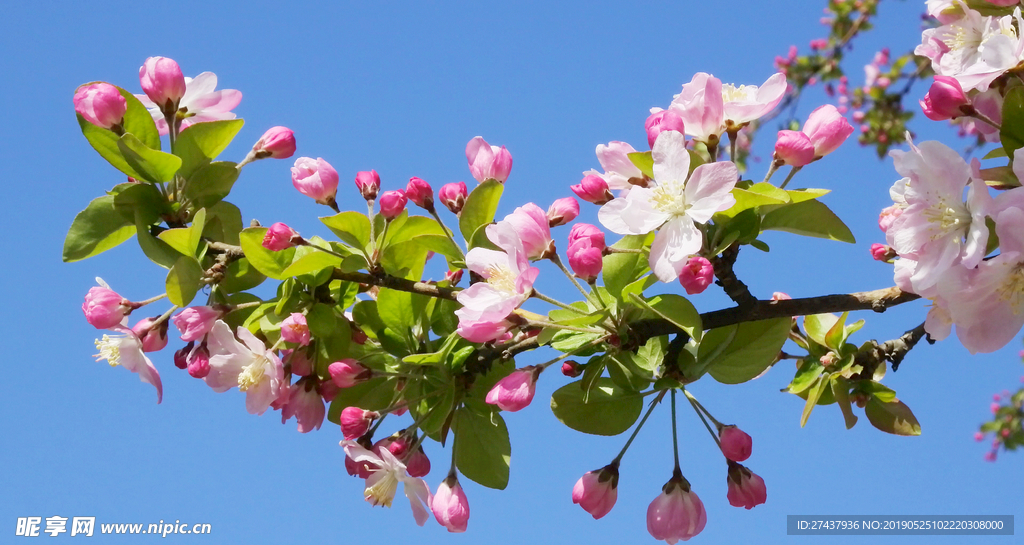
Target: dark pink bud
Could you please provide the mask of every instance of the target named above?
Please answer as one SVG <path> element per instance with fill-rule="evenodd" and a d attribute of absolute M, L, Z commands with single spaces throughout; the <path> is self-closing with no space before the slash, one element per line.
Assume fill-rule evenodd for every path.
<path fill-rule="evenodd" d="M 299 237 L 298 233 L 285 224 L 280 222 L 276 222 L 267 231 L 262 242 L 263 247 L 273 251 L 279 251 L 296 246 L 297 241 L 296 238 Z"/>
<path fill-rule="evenodd" d="M 352 359 L 344 359 L 328 365 L 328 371 L 334 384 L 341 388 L 348 388 L 370 377 L 371 372 L 356 360 Z"/>
<path fill-rule="evenodd" d="M 408 474 L 413 477 L 423 477 L 430 473 L 431 463 L 422 448 L 418 448 L 416 452 L 412 454 L 406 462 Z"/>
<path fill-rule="evenodd" d="M 617 485 L 619 474 L 617 465 L 613 464 L 604 468 L 586 473 L 578 480 L 573 489 L 572 496 L 573 503 L 580 505 L 586 512 L 592 515 L 595 520 L 603 517 L 613 508 L 617 499 Z"/>
<path fill-rule="evenodd" d="M 441 202 L 453 213 L 457 215 L 460 213 L 468 194 L 467 186 L 464 182 L 460 181 L 459 182 L 446 184 L 439 189 L 438 197 Z"/>
<path fill-rule="evenodd" d="M 356 185 L 364 199 L 369 201 L 377 198 L 380 186 L 380 178 L 378 174 L 374 169 L 370 171 L 361 171 L 357 173 L 355 180 Z"/>
<path fill-rule="evenodd" d="M 168 343 L 167 331 L 168 327 L 168 322 L 164 320 L 154 327 L 153 324 L 158 317 L 146 318 L 138 322 L 131 330 L 141 339 L 143 352 L 152 352 L 162 350 Z"/>
<path fill-rule="evenodd" d="M 606 248 L 604 233 L 595 226 L 583 223 L 576 223 L 572 228 L 569 235 L 567 255 L 570 266 L 576 275 L 588 282 L 593 282 L 602 269 L 603 263 L 603 254 Z"/>
<path fill-rule="evenodd" d="M 815 148 L 815 157 L 820 158 L 834 151 L 853 133 L 854 129 L 836 107 L 829 103 L 812 111 L 802 129 L 809 137 Z"/>
<path fill-rule="evenodd" d="M 89 324 L 98 329 L 108 329 L 118 325 L 132 310 L 131 302 L 107 287 L 103 286 L 91 287 L 85 298 L 82 309 Z"/>
<path fill-rule="evenodd" d="M 485 397 L 486 402 L 496 406 L 505 411 L 514 412 L 523 409 L 531 403 L 535 393 L 536 380 L 542 368 L 535 366 L 529 366 L 514 371 L 509 375 L 499 381 L 488 393 Z"/>
<path fill-rule="evenodd" d="M 580 210 L 578 202 L 571 197 L 567 197 L 555 200 L 547 211 L 547 216 L 549 227 L 553 227 L 566 224 L 574 220 L 579 214 Z"/>
<path fill-rule="evenodd" d="M 897 255 L 893 249 L 885 244 L 875 243 L 871 245 L 871 254 L 874 260 L 883 262 L 887 262 Z"/>
<path fill-rule="evenodd" d="M 985 434 L 979 431 L 974 434 L 974 439 L 978 442 L 984 441 Z"/>
<path fill-rule="evenodd" d="M 429 183 L 417 177 L 412 177 L 407 185 L 405 192 L 406 196 L 416 205 L 429 211 L 434 210 L 434 200 L 433 191 Z"/>
<path fill-rule="evenodd" d="M 448 282 L 450 286 L 455 286 L 461 281 L 463 274 L 463 269 L 458 269 L 454 271 L 446 271 L 445 278 Z"/>
<path fill-rule="evenodd" d="M 658 136 L 665 131 L 676 131 L 680 133 L 684 133 L 684 124 L 683 120 L 676 112 L 669 110 L 663 110 L 652 114 L 648 117 L 645 123 L 649 145 L 652 149 Z"/>
<path fill-rule="evenodd" d="M 100 82 L 79 87 L 74 94 L 73 101 L 76 112 L 93 125 L 108 129 L 121 124 L 127 108 L 127 101 L 120 93 L 118 89 L 111 84 Z"/>
<path fill-rule="evenodd" d="M 574 378 L 580 376 L 583 370 L 581 365 L 577 362 L 573 360 L 565 360 L 561 367 L 562 374 L 570 378 Z"/>
<path fill-rule="evenodd" d="M 766 487 L 763 479 L 740 464 L 730 463 L 727 478 L 728 491 L 726 495 L 731 506 L 738 507 L 743 507 L 749 510 L 756 506 L 766 502 Z"/>
<path fill-rule="evenodd" d="M 579 184 L 570 186 L 570 188 L 577 196 L 585 201 L 595 204 L 602 205 L 612 200 L 613 196 L 610 191 L 607 182 L 601 177 L 597 175 L 588 175 L 583 178 Z"/>
<path fill-rule="evenodd" d="M 340 419 L 340 426 L 346 440 L 352 440 L 360 437 L 366 433 L 372 423 L 379 415 L 378 413 L 364 410 L 358 407 L 347 407 L 341 412 Z"/>
<path fill-rule="evenodd" d="M 726 458 L 734 462 L 741 462 L 749 458 L 752 451 L 752 440 L 750 436 L 732 424 L 719 428 L 719 434 L 722 451 Z"/>
<path fill-rule="evenodd" d="M 266 131 L 253 147 L 253 151 L 257 158 L 264 158 L 269 157 L 279 159 L 291 158 L 296 150 L 296 143 L 293 131 L 283 126 L 276 126 Z"/>
<path fill-rule="evenodd" d="M 955 78 L 948 76 L 936 75 L 932 84 L 924 98 L 919 102 L 925 116 L 934 121 L 946 120 L 964 115 L 961 107 L 969 105 L 970 101 L 966 96 L 960 84 Z"/>
<path fill-rule="evenodd" d="M 200 340 L 207 335 L 221 315 L 221 312 L 209 306 L 187 307 L 171 319 L 181 334 L 181 340 L 188 342 Z"/>
<path fill-rule="evenodd" d="M 775 159 L 783 162 L 784 164 L 796 167 L 805 166 L 815 159 L 815 148 L 808 135 L 800 131 L 783 130 L 778 132 L 774 155 Z"/>
<path fill-rule="evenodd" d="M 193 378 L 201 379 L 205 377 L 209 374 L 210 370 L 209 354 L 204 344 L 193 351 L 187 365 L 188 372 Z"/>
<path fill-rule="evenodd" d="M 380 196 L 380 212 L 387 220 L 391 220 L 400 215 L 406 206 L 408 199 L 404 191 L 400 190 L 384 191 Z"/>
<path fill-rule="evenodd" d="M 179 66 L 174 60 L 163 57 L 150 57 L 145 61 L 139 72 L 141 86 L 145 94 L 158 106 L 165 112 L 176 110 L 179 101 L 186 92 L 186 82 Z"/>
<path fill-rule="evenodd" d="M 173 356 L 173 362 L 176 367 L 183 370 L 187 368 L 188 364 L 188 356 L 195 346 L 195 342 L 189 342 L 186 346 L 176 351 Z"/>
<path fill-rule="evenodd" d="M 714 271 L 710 261 L 703 257 L 699 256 L 694 256 L 689 258 L 687 262 L 683 267 L 678 278 L 680 283 L 684 288 L 688 294 L 692 295 L 702 293 L 714 281 Z"/>

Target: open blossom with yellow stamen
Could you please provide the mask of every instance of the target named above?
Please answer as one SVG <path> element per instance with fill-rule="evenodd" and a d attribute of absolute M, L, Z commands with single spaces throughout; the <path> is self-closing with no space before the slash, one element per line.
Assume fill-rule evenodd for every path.
<path fill-rule="evenodd" d="M 926 30 L 922 33 L 922 44 L 915 49 L 915 54 L 929 58 L 936 74 L 956 78 L 965 92 L 974 89 L 985 91 L 993 81 L 1009 69 L 1015 67 L 1024 57 L 1024 43 L 1014 25 L 1022 26 L 1020 9 L 1016 8 L 1013 14 L 999 17 L 984 16 L 971 9 L 966 9 L 964 16 L 939 27 Z"/>
<path fill-rule="evenodd" d="M 366 478 L 364 495 L 366 500 L 374 506 L 390 507 L 396 494 L 399 482 L 404 484 L 404 492 L 410 502 L 414 517 L 418 525 L 423 526 L 429 517 L 426 506 L 431 504 L 431 496 L 429 488 L 423 479 L 409 476 L 405 464 L 398 460 L 392 452 L 386 448 L 379 449 L 379 455 L 359 445 L 356 441 L 345 440 L 340 442 L 348 457 L 356 463 L 367 462 L 371 474 Z"/>
<path fill-rule="evenodd" d="M 246 408 L 250 414 L 262 414 L 280 394 L 282 389 L 286 387 L 283 383 L 283 365 L 280 359 L 249 331 L 242 326 L 237 329 L 237 339 L 225 322 L 218 320 L 214 325 L 207 338 L 207 344 L 210 355 L 210 372 L 204 379 L 209 386 L 219 393 L 237 386 L 240 391 L 246 392 Z"/>
<path fill-rule="evenodd" d="M 158 395 L 158 403 L 162 402 L 162 383 L 158 372 L 150 360 L 144 354 L 141 340 L 132 330 L 122 326 L 116 326 L 110 329 L 117 334 L 106 334 L 94 342 L 99 351 L 96 355 L 97 361 L 106 360 L 113 367 L 120 366 L 139 375 L 142 381 L 151 384 L 156 388 Z"/>

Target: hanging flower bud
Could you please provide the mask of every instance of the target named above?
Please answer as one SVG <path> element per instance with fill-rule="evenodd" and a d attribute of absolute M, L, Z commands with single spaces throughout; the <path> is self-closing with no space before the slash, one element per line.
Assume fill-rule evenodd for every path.
<path fill-rule="evenodd" d="M 361 194 L 365 200 L 370 201 L 375 200 L 378 194 L 380 186 L 380 178 L 378 174 L 374 169 L 370 171 L 362 171 L 358 172 L 355 178 L 355 183 Z"/>
<path fill-rule="evenodd" d="M 683 267 L 678 278 L 680 283 L 689 295 L 700 294 L 714 281 L 714 273 L 712 264 L 706 258 L 699 256 L 692 256 Z"/>
<path fill-rule="evenodd" d="M 605 204 L 613 199 L 607 182 L 602 177 L 595 174 L 591 174 L 584 177 L 579 184 L 570 186 L 570 189 L 580 198 L 588 202 L 599 205 Z"/>
<path fill-rule="evenodd" d="M 677 473 L 663 488 L 662 492 L 650 505 L 647 512 L 647 528 L 652 537 L 673 544 L 680 540 L 686 541 L 700 533 L 706 525 L 706 513 L 703 504 L 697 495 L 691 491 L 689 483 L 682 475 Z"/>
<path fill-rule="evenodd" d="M 467 528 L 470 512 L 467 498 L 456 476 L 452 474 L 439 485 L 430 502 L 430 507 L 437 521 L 450 532 L 455 533 L 465 532 Z"/>
<path fill-rule="evenodd" d="M 408 199 L 404 191 L 400 190 L 385 191 L 380 196 L 380 213 L 389 221 L 400 215 L 406 206 Z"/>
<path fill-rule="evenodd" d="M 298 233 L 282 222 L 276 222 L 266 232 L 262 242 L 262 246 L 272 251 L 280 251 L 289 248 L 294 247 L 301 239 Z"/>
<path fill-rule="evenodd" d="M 547 211 L 547 215 L 549 227 L 553 227 L 566 224 L 574 220 L 579 214 L 580 210 L 578 202 L 571 197 L 567 197 L 555 200 Z"/>
<path fill-rule="evenodd" d="M 295 343 L 304 346 L 308 345 L 310 340 L 310 333 L 306 318 L 302 313 L 291 313 L 281 324 L 281 337 L 286 342 Z"/>
<path fill-rule="evenodd" d="M 836 149 L 854 132 L 854 128 L 838 110 L 835 106 L 828 104 L 818 108 L 811 113 L 802 129 L 809 137 L 815 148 L 815 158 L 820 158 L 831 153 Z"/>
<path fill-rule="evenodd" d="M 442 186 L 438 193 L 439 200 L 453 213 L 457 215 L 461 212 L 468 194 L 467 186 L 464 182 L 460 181 L 459 182 L 446 184 Z"/>
<path fill-rule="evenodd" d="M 684 134 L 684 123 L 682 118 L 675 112 L 671 110 L 661 110 L 650 115 L 645 122 L 645 127 L 648 138 L 649 146 L 653 149 L 654 143 L 662 131 L 676 131 Z"/>
<path fill-rule="evenodd" d="M 970 105 L 970 101 L 965 94 L 958 80 L 950 76 L 936 75 L 932 84 L 924 98 L 919 103 L 925 116 L 930 119 L 936 121 L 951 119 L 964 115 L 962 107 Z"/>
<path fill-rule="evenodd" d="M 195 344 L 194 342 L 189 342 L 186 346 L 176 351 L 173 356 L 173 362 L 176 367 L 183 370 L 187 368 L 188 364 L 188 356 L 194 348 Z"/>
<path fill-rule="evenodd" d="M 421 208 L 430 211 L 434 211 L 434 200 L 433 191 L 429 183 L 417 177 L 412 177 L 407 185 L 405 193 L 409 200 Z"/>
<path fill-rule="evenodd" d="M 86 296 L 82 308 L 88 323 L 98 329 L 108 329 L 120 324 L 125 317 L 131 313 L 133 307 L 131 302 L 104 285 L 90 288 Z"/>
<path fill-rule="evenodd" d="M 595 520 L 603 517 L 614 507 L 617 497 L 617 484 L 619 476 L 617 464 L 611 464 L 601 469 L 588 472 L 581 477 L 574 486 L 572 497 L 573 503 L 580 505 L 585 511 L 592 515 Z"/>
<path fill-rule="evenodd" d="M 342 432 L 347 440 L 357 439 L 366 433 L 374 419 L 378 418 L 379 414 L 373 411 L 367 411 L 355 406 L 347 407 L 342 411 L 339 419 Z"/>
<path fill-rule="evenodd" d="M 141 86 L 144 92 L 164 113 L 173 112 L 177 109 L 178 103 L 185 93 L 186 89 L 185 79 L 178 64 L 172 59 L 157 56 L 148 58 L 140 69 L 139 73 Z"/>
<path fill-rule="evenodd" d="M 283 126 L 275 126 L 265 132 L 252 148 L 253 156 L 257 159 L 270 158 L 281 159 L 290 158 L 296 150 L 296 143 L 293 131 Z"/>
<path fill-rule="evenodd" d="M 131 330 L 140 338 L 143 352 L 152 352 L 162 350 L 168 343 L 167 333 L 168 325 L 166 319 L 153 328 L 153 324 L 158 317 L 141 319 Z"/>
<path fill-rule="evenodd" d="M 210 372 L 210 368 L 209 353 L 205 344 L 200 344 L 190 355 L 187 367 L 189 375 L 195 378 L 200 379 L 205 378 Z"/>
<path fill-rule="evenodd" d="M 763 479 L 742 465 L 733 462 L 729 462 L 727 481 L 728 488 L 727 497 L 730 504 L 735 507 L 743 507 L 748 510 L 766 502 L 766 487 Z"/>
<path fill-rule="evenodd" d="M 326 161 L 321 158 L 314 159 L 307 157 L 301 157 L 295 161 L 291 170 L 293 186 L 302 194 L 314 199 L 317 203 L 335 207 L 336 203 L 336 194 L 339 178 L 337 171 Z"/>
<path fill-rule="evenodd" d="M 514 371 L 497 383 L 488 393 L 485 398 L 485 402 L 497 406 L 504 411 L 513 412 L 519 411 L 529 405 L 534 397 L 536 380 L 543 368 L 536 366 L 528 366 Z"/>
<path fill-rule="evenodd" d="M 732 424 L 719 427 L 719 436 L 723 453 L 727 459 L 736 462 L 741 462 L 746 460 L 750 455 L 752 451 L 752 440 L 750 436 Z"/>
<path fill-rule="evenodd" d="M 482 137 L 477 136 L 467 144 L 466 153 L 467 159 L 472 176 L 481 183 L 489 179 L 494 179 L 502 183 L 506 182 L 512 167 L 512 157 L 505 147 L 490 146 Z"/>
<path fill-rule="evenodd" d="M 561 367 L 562 374 L 570 378 L 576 378 L 582 374 L 583 368 L 579 363 L 573 360 L 565 360 Z"/>
<path fill-rule="evenodd" d="M 431 466 L 429 459 L 421 447 L 418 447 L 416 451 L 409 458 L 406 462 L 408 474 L 413 477 L 423 477 L 429 474 Z"/>
<path fill-rule="evenodd" d="M 79 87 L 74 94 L 73 101 L 76 112 L 87 121 L 92 124 L 105 129 L 111 129 L 122 124 L 123 118 L 127 109 L 127 102 L 116 87 L 107 83 L 100 82 Z"/>
<path fill-rule="evenodd" d="M 371 371 L 354 359 L 345 359 L 328 365 L 328 371 L 334 384 L 341 388 L 347 388 L 352 386 L 367 379 L 371 376 Z"/>

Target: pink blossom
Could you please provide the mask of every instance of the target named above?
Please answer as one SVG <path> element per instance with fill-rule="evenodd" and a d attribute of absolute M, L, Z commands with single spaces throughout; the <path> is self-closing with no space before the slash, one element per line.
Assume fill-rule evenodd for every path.
<path fill-rule="evenodd" d="M 565 360 L 561 367 L 561 371 L 564 376 L 571 378 L 575 378 L 581 375 L 583 371 L 583 367 L 577 362 L 573 360 Z"/>
<path fill-rule="evenodd" d="M 599 144 L 596 148 L 596 155 L 600 164 L 605 172 L 600 174 L 594 170 L 584 172 L 584 176 L 590 176 L 597 175 L 605 181 L 609 189 L 618 191 L 627 192 L 635 185 L 646 185 L 645 177 L 641 170 L 629 159 L 629 154 L 637 152 L 629 143 L 618 141 L 613 141 L 606 144 Z"/>
<path fill-rule="evenodd" d="M 181 333 L 181 340 L 188 342 L 200 340 L 207 335 L 212 328 L 214 324 L 221 316 L 221 312 L 209 306 L 196 306 L 186 308 L 171 319 Z"/>
<path fill-rule="evenodd" d="M 74 94 L 73 101 L 76 112 L 90 123 L 99 127 L 108 129 L 121 124 L 127 108 L 127 102 L 116 87 L 107 83 L 101 82 L 80 86 Z"/>
<path fill-rule="evenodd" d="M 110 329 L 116 334 L 104 334 L 102 338 L 95 341 L 95 345 L 99 351 L 96 357 L 97 361 L 107 360 L 111 367 L 120 366 L 139 375 L 141 381 L 152 385 L 156 388 L 158 396 L 158 405 L 162 400 L 162 383 L 158 372 L 143 350 L 142 342 L 133 331 L 120 325 L 114 325 Z"/>
<path fill-rule="evenodd" d="M 438 487 L 430 502 L 431 509 L 437 521 L 451 533 L 460 533 L 466 531 L 470 514 L 470 510 L 466 496 L 454 473 L 444 480 Z"/>
<path fill-rule="evenodd" d="M 478 136 L 470 140 L 466 148 L 466 155 L 470 171 L 475 180 L 481 183 L 489 179 L 494 179 L 502 183 L 506 182 L 512 167 L 512 156 L 504 146 L 500 147 L 489 145 L 482 137 Z"/>
<path fill-rule="evenodd" d="M 752 449 L 752 440 L 750 436 L 735 426 L 732 425 L 720 426 L 719 432 L 719 436 L 723 453 L 727 459 L 736 462 L 741 462 L 746 460 L 750 456 Z"/>
<path fill-rule="evenodd" d="M 595 174 L 591 174 L 584 177 L 579 184 L 570 186 L 570 188 L 577 196 L 586 201 L 595 204 L 602 205 L 610 201 L 614 198 L 609 189 L 608 183 L 599 175 Z"/>
<path fill-rule="evenodd" d="M 463 319 L 460 318 L 459 325 L 457 331 L 465 340 L 476 343 L 481 343 L 501 340 L 503 338 L 511 334 L 508 332 L 514 327 L 513 323 L 504 319 L 496 321 Z"/>
<path fill-rule="evenodd" d="M 267 130 L 256 143 L 252 150 L 257 158 L 272 157 L 270 158 L 281 159 L 290 158 L 296 150 L 296 143 L 293 131 L 284 126 L 276 126 Z"/>
<path fill-rule="evenodd" d="M 611 464 L 601 469 L 588 472 L 579 479 L 573 488 L 572 497 L 573 503 L 578 504 L 596 520 L 602 518 L 614 507 L 617 497 L 617 484 L 619 476 L 617 464 Z"/>
<path fill-rule="evenodd" d="M 1007 70 L 1017 65 L 1024 56 L 1024 43 L 1014 26 L 1015 21 L 1020 27 L 1020 13 L 1015 9 L 1014 14 L 1001 17 L 987 17 L 969 8 L 962 17 L 935 28 L 925 30 L 922 34 L 922 44 L 915 49 L 915 54 L 929 58 L 935 74 L 956 78 L 966 92 L 975 89 L 986 91 L 992 82 Z"/>
<path fill-rule="evenodd" d="M 283 386 L 283 365 L 278 356 L 271 351 L 245 327 L 237 327 L 237 339 L 225 322 L 217 320 L 207 337 L 207 342 L 210 352 L 210 372 L 204 379 L 213 390 L 219 393 L 237 386 L 239 390 L 246 393 L 246 409 L 251 414 L 262 414 L 281 393 Z"/>
<path fill-rule="evenodd" d="M 375 506 L 390 506 L 394 498 L 399 483 L 404 483 L 404 492 L 409 501 L 415 519 L 418 525 L 422 526 L 430 516 L 424 504 L 429 504 L 431 495 L 428 487 L 422 479 L 412 477 L 408 474 L 406 466 L 385 448 L 378 453 L 369 451 L 354 441 L 346 440 L 340 443 L 344 448 L 347 455 L 355 464 L 364 463 L 368 465 L 370 474 L 366 478 L 364 496 L 367 502 Z"/>
<path fill-rule="evenodd" d="M 306 350 L 298 349 L 293 350 L 289 349 L 285 349 L 280 351 L 280 356 L 282 360 L 289 368 L 291 374 L 298 376 L 307 376 L 314 374 L 314 363 L 310 359 L 310 354 Z"/>
<path fill-rule="evenodd" d="M 985 454 L 984 457 L 985 460 L 991 462 L 995 462 L 997 458 L 997 452 L 994 450 Z"/>
<path fill-rule="evenodd" d="M 277 222 L 269 227 L 264 236 L 262 243 L 263 247 L 272 251 L 279 251 L 294 247 L 299 234 L 287 225 L 281 222 Z"/>
<path fill-rule="evenodd" d="M 618 234 L 645 234 L 657 230 L 649 257 L 651 270 L 660 281 L 669 282 L 676 280 L 691 256 L 699 252 L 703 245 L 703 235 L 696 225 L 708 222 L 714 213 L 730 208 L 736 201 L 731 192 L 738 178 L 736 167 L 732 162 L 718 162 L 699 166 L 689 175 L 690 157 L 685 147 L 683 135 L 673 130 L 661 134 L 653 149 L 654 170 L 656 186 L 650 187 L 635 187 L 624 197 L 617 198 L 603 206 L 599 212 L 599 219 L 606 228 Z"/>
<path fill-rule="evenodd" d="M 551 237 L 549 224 L 546 212 L 534 203 L 528 203 L 516 209 L 504 218 L 503 223 L 509 224 L 515 231 L 522 244 L 527 258 L 531 260 L 544 259 L 554 253 L 554 244 Z"/>
<path fill-rule="evenodd" d="M 111 329 L 121 324 L 132 310 L 133 306 L 131 302 L 112 290 L 101 280 L 97 279 L 101 286 L 92 287 L 86 295 L 82 308 L 88 323 L 98 329 Z"/>
<path fill-rule="evenodd" d="M 370 201 L 375 200 L 378 194 L 380 186 L 380 178 L 378 174 L 374 169 L 369 171 L 362 171 L 358 172 L 355 178 L 355 183 L 361 194 L 365 200 Z"/>
<path fill-rule="evenodd" d="M 930 119 L 936 121 L 950 119 L 964 115 L 962 107 L 971 104 L 955 77 L 936 75 L 930 89 L 920 103 L 924 115 Z"/>
<path fill-rule="evenodd" d="M 350 440 L 358 438 L 365 434 L 374 420 L 380 416 L 377 412 L 364 410 L 358 407 L 351 406 L 343 409 L 339 418 L 341 429 L 346 439 Z"/>
<path fill-rule="evenodd" d="M 728 491 L 726 495 L 731 506 L 738 507 L 743 507 L 748 510 L 758 505 L 765 503 L 767 494 L 764 480 L 759 476 L 740 464 L 730 462 L 727 478 Z"/>
<path fill-rule="evenodd" d="M 409 200 L 410 200 L 418 206 L 432 212 L 434 208 L 434 203 L 433 191 L 429 183 L 417 177 L 412 177 L 407 185 L 405 193 Z"/>
<path fill-rule="evenodd" d="M 801 130 L 807 135 L 814 146 L 816 160 L 831 153 L 841 145 L 854 131 L 853 127 L 838 111 L 834 105 L 826 104 L 812 111 Z"/>
<path fill-rule="evenodd" d="M 714 271 L 711 262 L 702 256 L 694 256 L 689 258 L 680 273 L 678 278 L 680 283 L 688 294 L 691 295 L 702 293 L 714 281 Z"/>
<path fill-rule="evenodd" d="M 774 155 L 775 159 L 780 160 L 785 164 L 796 167 L 801 167 L 806 165 L 813 161 L 815 157 L 815 151 L 814 146 L 807 134 L 801 131 L 783 130 L 778 132 L 777 141 L 775 145 Z"/>
<path fill-rule="evenodd" d="M 468 194 L 467 187 L 464 182 L 460 181 L 459 182 L 446 184 L 439 189 L 438 196 L 439 200 L 453 213 L 458 215 L 461 211 Z"/>
<path fill-rule="evenodd" d="M 1004 98 L 999 89 L 990 89 L 987 91 L 975 94 L 971 99 L 974 109 L 998 125 L 1002 123 L 1002 109 Z M 986 142 L 1000 142 L 999 129 L 975 117 L 967 116 L 960 116 L 954 122 L 959 124 L 968 134 L 974 134 L 982 136 Z"/>
<path fill-rule="evenodd" d="M 786 300 L 790 300 L 793 298 L 787 294 L 783 292 L 773 292 L 771 300 L 775 301 Z"/>
<path fill-rule="evenodd" d="M 974 434 L 974 439 L 979 442 L 984 440 L 985 434 L 979 431 Z"/>
<path fill-rule="evenodd" d="M 175 111 L 179 102 L 187 92 L 187 82 L 178 64 L 172 59 L 157 56 L 148 58 L 140 68 L 139 74 L 141 86 L 145 94 L 153 104 L 167 111 Z"/>
<path fill-rule="evenodd" d="M 647 527 L 650 534 L 657 540 L 663 540 L 670 544 L 674 544 L 681 540 L 686 541 L 700 533 L 705 527 L 707 518 L 703 504 L 697 495 L 691 491 L 688 481 L 678 473 L 664 485 L 662 493 L 650 504 L 647 513 Z"/>
<path fill-rule="evenodd" d="M 782 99 L 788 86 L 785 75 L 781 73 L 776 73 L 769 77 L 761 86 L 747 85 L 741 85 L 737 87 L 731 84 L 723 84 L 722 89 L 725 126 L 734 130 L 771 112 Z"/>
<path fill-rule="evenodd" d="M 603 256 L 606 246 L 604 233 L 597 227 L 589 224 L 577 223 L 572 228 L 569 235 L 569 242 L 567 254 L 570 266 L 576 275 L 588 282 L 592 282 L 602 270 L 603 262 Z"/>
<path fill-rule="evenodd" d="M 168 343 L 167 333 L 168 325 L 166 320 L 162 321 L 154 327 L 153 324 L 158 317 L 141 319 L 131 330 L 141 339 L 143 352 L 152 352 L 162 350 Z"/>
<path fill-rule="evenodd" d="M 563 225 L 572 222 L 579 214 L 580 210 L 578 202 L 573 197 L 566 197 L 555 200 L 550 206 L 546 214 L 549 227 L 553 227 Z"/>
<path fill-rule="evenodd" d="M 181 125 L 182 131 L 193 124 L 201 122 L 234 119 L 237 115 L 230 111 L 239 104 L 243 95 L 239 90 L 229 89 L 215 91 L 218 76 L 211 72 L 203 72 L 194 78 L 184 77 L 185 90 L 175 106 L 179 116 L 184 115 Z M 168 103 L 151 100 L 147 95 L 135 95 L 150 112 L 161 135 L 170 133 L 162 108 Z M 168 100 L 174 95 L 167 95 Z"/>
<path fill-rule="evenodd" d="M 685 125 L 683 119 L 675 112 L 671 110 L 661 110 L 650 115 L 645 122 L 645 127 L 648 137 L 649 147 L 653 148 L 654 143 L 661 132 L 668 130 L 673 130 L 682 133 L 685 131 Z"/>
<path fill-rule="evenodd" d="M 281 337 L 286 342 L 295 343 L 304 346 L 308 345 L 310 340 L 310 333 L 305 316 L 300 313 L 291 313 L 281 324 Z"/>
<path fill-rule="evenodd" d="M 887 232 L 895 220 L 903 213 L 904 209 L 900 203 L 896 203 L 883 209 L 879 214 L 878 225 L 883 232 Z"/>
<path fill-rule="evenodd" d="M 889 257 L 888 256 L 890 249 L 887 245 L 878 243 L 873 243 L 870 248 L 870 252 L 874 260 L 883 262 L 888 261 Z"/>
<path fill-rule="evenodd" d="M 331 205 L 335 200 L 339 177 L 337 172 L 328 162 L 321 158 L 314 159 L 307 157 L 301 157 L 295 161 L 291 170 L 293 186 L 302 194 L 314 199 L 319 204 Z"/>
<path fill-rule="evenodd" d="M 536 381 L 543 368 L 535 366 L 528 366 L 514 371 L 509 375 L 497 382 L 487 394 L 484 400 L 489 404 L 495 405 L 504 411 L 513 412 L 519 411 L 529 405 L 534 397 Z"/>
<path fill-rule="evenodd" d="M 202 379 L 209 375 L 211 369 L 210 364 L 210 356 L 205 344 L 200 344 L 193 349 L 189 355 L 187 361 L 187 369 L 190 376 L 197 379 Z"/>
<path fill-rule="evenodd" d="M 325 407 L 324 402 L 316 388 L 316 383 L 312 380 L 302 380 L 297 382 L 290 387 L 288 399 L 282 410 L 282 424 L 294 416 L 297 421 L 299 433 L 307 433 L 321 427 L 325 416 Z"/>
<path fill-rule="evenodd" d="M 404 210 L 408 201 L 408 198 L 404 191 L 400 190 L 384 191 L 380 196 L 379 202 L 380 204 L 380 214 L 390 221 L 401 214 Z"/>
<path fill-rule="evenodd" d="M 714 137 L 716 143 L 718 137 L 725 129 L 725 115 L 721 81 L 707 73 L 699 72 L 694 75 L 689 83 L 683 85 L 681 93 L 675 96 L 669 108 L 677 113 L 681 118 L 685 126 L 686 134 L 692 136 L 696 140 L 707 143 Z"/>
<path fill-rule="evenodd" d="M 365 367 L 355 359 L 344 359 L 333 363 L 328 366 L 328 371 L 334 384 L 341 388 L 347 388 L 365 380 L 371 376 L 371 371 Z"/>

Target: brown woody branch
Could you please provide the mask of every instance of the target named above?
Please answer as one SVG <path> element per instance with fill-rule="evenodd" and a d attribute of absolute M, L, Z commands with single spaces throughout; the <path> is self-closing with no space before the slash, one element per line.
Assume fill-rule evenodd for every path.
<path fill-rule="evenodd" d="M 710 260 L 716 279 L 716 284 L 722 287 L 726 294 L 740 307 L 747 307 L 756 303 L 757 299 L 751 293 L 746 285 L 738 279 L 734 272 L 733 268 L 739 254 L 739 245 L 732 244 L 722 252 L 720 256 L 712 256 Z"/>
<path fill-rule="evenodd" d="M 856 356 L 856 362 L 864 367 L 863 375 L 869 377 L 873 374 L 875 367 L 887 361 L 891 362 L 893 371 L 897 371 L 906 354 L 926 336 L 925 324 L 923 323 L 906 332 L 898 338 L 887 341 L 881 344 L 871 340 L 869 347 L 860 351 Z M 928 336 L 928 343 L 934 343 L 932 339 Z"/>
<path fill-rule="evenodd" d="M 357 272 L 345 272 L 335 268 L 332 274 L 332 279 L 342 280 L 375 286 L 383 287 L 399 291 L 414 293 L 447 300 L 455 300 L 459 289 L 440 287 L 431 283 L 415 281 L 397 277 L 383 273 L 376 274 Z"/>

